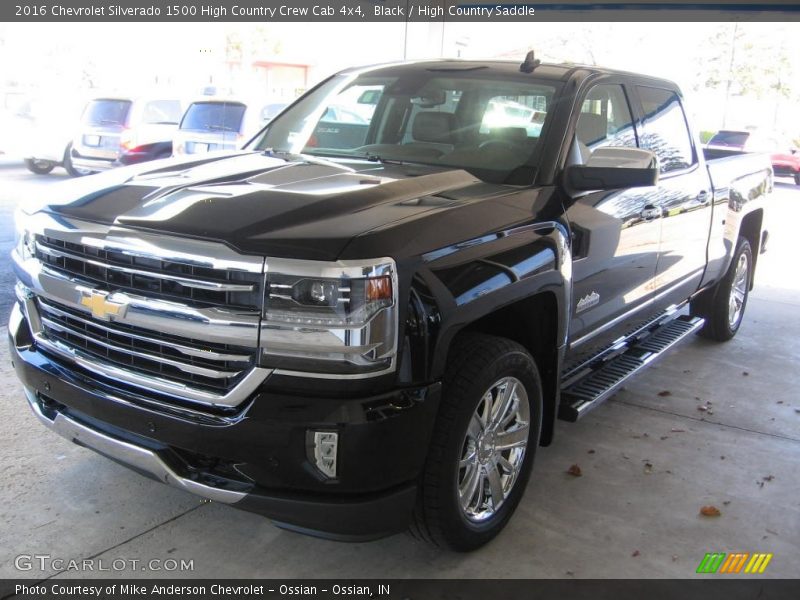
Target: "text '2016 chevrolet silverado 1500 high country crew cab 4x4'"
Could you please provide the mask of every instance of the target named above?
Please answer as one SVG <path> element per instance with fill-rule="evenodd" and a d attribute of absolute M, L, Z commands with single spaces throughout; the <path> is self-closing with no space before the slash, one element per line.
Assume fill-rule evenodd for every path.
<path fill-rule="evenodd" d="M 368 539 L 404 530 L 441 545 L 467 551 L 488 541 L 506 525 L 524 493 L 537 447 L 551 442 L 556 417 L 575 421 L 617 390 L 621 383 L 693 331 L 719 341 L 733 337 L 741 324 L 758 257 L 765 244 L 762 202 L 773 185 L 769 158 L 751 155 L 707 161 L 687 121 L 682 93 L 669 81 L 593 67 L 541 64 L 530 55 L 522 65 L 505 62 L 429 61 L 346 70 L 322 82 L 275 118 L 244 150 L 139 165 L 63 184 L 53 196 L 18 217 L 19 240 L 12 255 L 19 281 L 9 331 L 14 362 L 29 404 L 42 423 L 67 438 L 166 483 L 209 499 L 266 515 L 282 527 L 338 539 Z M 339 119 L 331 105 L 361 117 Z"/>

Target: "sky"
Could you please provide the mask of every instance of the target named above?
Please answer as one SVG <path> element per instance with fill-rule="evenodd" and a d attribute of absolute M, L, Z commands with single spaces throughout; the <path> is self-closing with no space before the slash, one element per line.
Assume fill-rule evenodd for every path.
<path fill-rule="evenodd" d="M 754 89 L 731 89 L 736 97 L 729 105 L 726 126 L 779 126 L 800 137 L 800 123 L 796 118 L 800 88 L 800 68 L 793 63 L 800 54 L 800 23 L 759 23 L 738 25 L 736 44 L 731 44 L 734 24 L 694 23 L 415 23 L 338 23 L 334 25 L 320 23 L 245 24 L 218 23 L 150 24 L 99 23 L 83 24 L 28 23 L 0 24 L 0 87 L 16 84 L 63 96 L 80 96 L 90 87 L 127 91 L 166 86 L 187 95 L 198 94 L 205 84 L 252 86 L 256 80 L 246 67 L 233 75 L 225 72 L 226 47 L 232 38 L 243 44 L 245 60 L 271 60 L 308 65 L 308 85 L 343 67 L 404 59 L 458 56 L 465 58 L 501 57 L 521 60 L 529 48 L 546 61 L 596 64 L 669 78 L 679 83 L 690 98 L 701 128 L 714 129 L 722 126 L 720 111 L 725 91 L 704 89 L 702 74 L 698 72 L 710 53 L 717 53 L 726 64 L 729 47 L 736 47 L 738 63 L 750 60 L 757 69 L 765 57 L 784 56 L 789 58 L 779 74 L 759 75 L 761 82 L 780 76 L 785 93 L 755 93 Z"/>

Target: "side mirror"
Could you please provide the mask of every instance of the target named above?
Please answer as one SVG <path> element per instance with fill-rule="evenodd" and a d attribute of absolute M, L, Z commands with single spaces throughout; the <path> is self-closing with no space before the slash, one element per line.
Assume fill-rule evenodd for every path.
<path fill-rule="evenodd" d="M 657 184 L 659 172 L 657 156 L 651 151 L 636 148 L 616 147 L 605 147 L 594 150 L 585 164 L 568 166 L 565 171 L 565 184 L 570 190 L 579 191 L 624 189 L 624 188 L 653 186 Z"/>

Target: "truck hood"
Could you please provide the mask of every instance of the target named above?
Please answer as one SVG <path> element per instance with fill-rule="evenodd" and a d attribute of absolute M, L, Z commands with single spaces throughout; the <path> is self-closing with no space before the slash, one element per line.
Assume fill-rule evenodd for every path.
<path fill-rule="evenodd" d="M 365 161 L 342 163 L 295 155 L 280 158 L 250 151 L 187 160 L 165 160 L 116 170 L 69 182 L 41 210 L 67 217 L 159 233 L 221 241 L 243 252 L 269 256 L 327 260 L 340 259 L 346 246 L 355 238 L 374 231 L 384 231 L 428 214 L 456 209 L 464 204 L 508 194 L 515 188 L 484 183 L 462 170 L 446 170 L 420 166 L 386 165 Z M 384 246 L 376 255 L 387 255 L 398 248 L 388 247 Z"/>

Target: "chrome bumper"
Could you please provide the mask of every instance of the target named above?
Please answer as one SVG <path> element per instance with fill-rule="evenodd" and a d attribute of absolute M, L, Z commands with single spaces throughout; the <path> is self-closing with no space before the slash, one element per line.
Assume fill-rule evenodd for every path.
<path fill-rule="evenodd" d="M 80 169 L 84 169 L 96 172 L 101 171 L 106 171 L 120 166 L 116 161 L 118 159 L 104 159 L 98 158 L 96 159 L 84 157 L 78 157 L 72 156 L 71 161 L 73 166 Z"/>
<path fill-rule="evenodd" d="M 246 492 L 217 488 L 182 477 L 178 474 L 153 451 L 115 438 L 88 427 L 61 413 L 57 413 L 54 420 L 49 419 L 41 410 L 35 394 L 32 390 L 25 388 L 25 395 L 32 410 L 36 416 L 45 426 L 72 442 L 95 451 L 137 470 L 151 475 L 161 482 L 213 501 L 234 505 L 246 496 Z"/>

